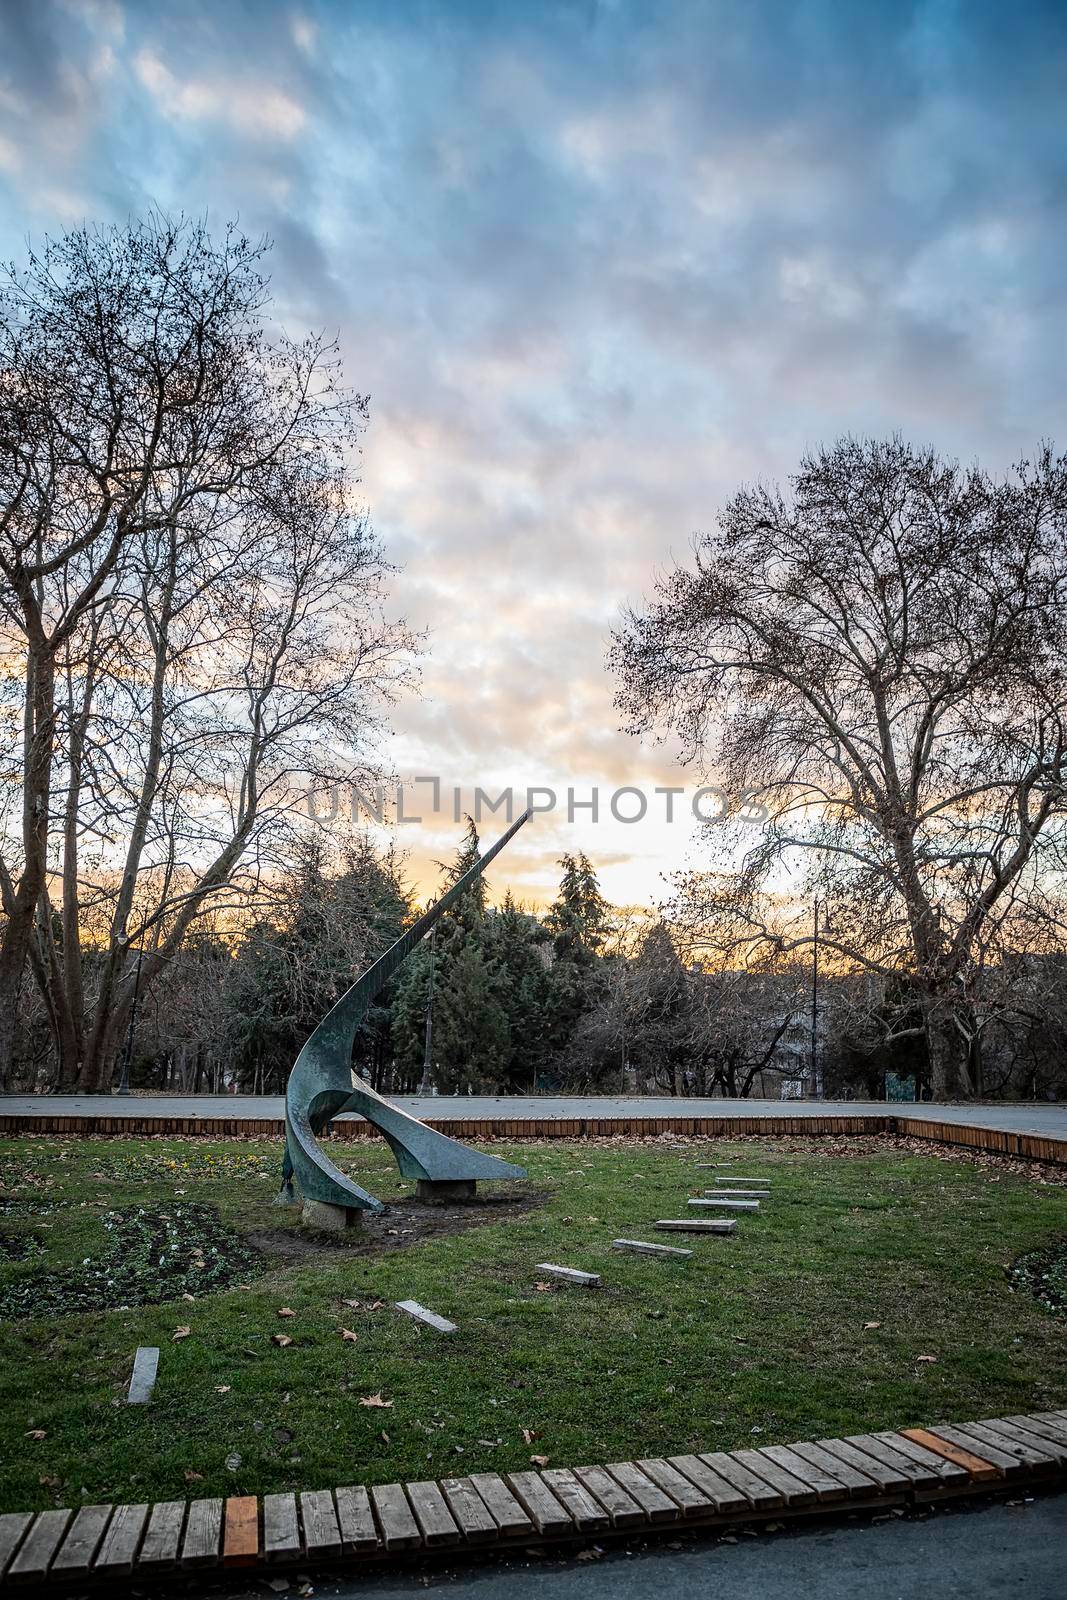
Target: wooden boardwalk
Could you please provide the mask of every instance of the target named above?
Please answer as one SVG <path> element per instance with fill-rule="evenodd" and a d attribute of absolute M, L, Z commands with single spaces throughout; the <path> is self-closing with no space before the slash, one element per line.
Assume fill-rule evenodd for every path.
<path fill-rule="evenodd" d="M 577 1541 L 679 1524 L 721 1526 L 798 1516 L 837 1515 L 846 1507 L 866 1511 L 1067 1481 L 1067 1409 L 963 1424 L 941 1424 L 817 1441 L 574 1467 L 504 1473 L 294 1493 L 113 1506 L 107 1505 L 0 1515 L 0 1587 L 5 1593 L 36 1584 L 54 1588 L 143 1583 L 147 1575 L 236 1568 L 269 1570 L 288 1564 L 381 1562 L 415 1553 L 483 1549 L 496 1544 Z"/>

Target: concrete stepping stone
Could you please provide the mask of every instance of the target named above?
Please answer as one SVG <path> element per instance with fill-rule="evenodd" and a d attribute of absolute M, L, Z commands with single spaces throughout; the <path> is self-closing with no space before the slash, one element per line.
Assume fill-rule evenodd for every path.
<path fill-rule="evenodd" d="M 577 1269 L 546 1263 L 539 1263 L 534 1266 L 536 1271 L 582 1287 L 593 1288 L 599 1287 L 601 1282 L 600 1275 L 581 1271 Z"/>
<path fill-rule="evenodd" d="M 147 1404 L 155 1385 L 160 1351 L 158 1347 L 137 1347 L 127 1398 L 127 1404 Z"/>
<path fill-rule="evenodd" d="M 395 1303 L 395 1307 L 413 1318 L 440 1333 L 449 1335 L 457 1331 L 457 1325 L 445 1318 L 429 1310 L 413 1300 L 407 1300 Z"/>
<path fill-rule="evenodd" d="M 613 1249 L 660 1257 L 677 1258 L 688 1258 L 692 1256 L 693 1250 L 666 1246 L 659 1244 L 627 1239 L 617 1239 L 612 1242 Z"/>
<path fill-rule="evenodd" d="M 691 1207 L 717 1209 L 724 1209 L 742 1211 L 758 1211 L 761 1203 L 757 1200 L 722 1198 L 690 1198 L 688 1203 Z"/>
<path fill-rule="evenodd" d="M 736 1230 L 736 1221 L 729 1219 L 698 1219 L 694 1217 L 679 1219 L 661 1219 L 654 1224 L 656 1230 L 683 1232 L 729 1234 Z"/>

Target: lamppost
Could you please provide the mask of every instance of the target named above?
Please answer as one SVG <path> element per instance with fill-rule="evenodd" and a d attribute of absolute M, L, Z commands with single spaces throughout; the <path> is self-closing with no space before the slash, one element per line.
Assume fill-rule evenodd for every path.
<path fill-rule="evenodd" d="M 820 900 L 816 895 L 813 904 L 813 950 L 810 1061 L 810 1076 L 813 1098 L 820 1100 L 824 1098 L 818 1044 L 818 1032 L 819 922 Z M 828 933 L 832 931 L 825 900 L 822 900 L 823 932 Z"/>
<path fill-rule="evenodd" d="M 436 926 L 429 935 L 429 977 L 425 1029 L 424 1059 L 419 1092 L 421 1096 L 427 1096 L 431 1093 L 432 1085 L 431 1077 L 432 1059 L 433 1015 L 435 962 L 435 942 Z"/>
<path fill-rule="evenodd" d="M 129 1076 L 138 1003 L 143 953 L 143 938 L 138 953 L 135 977 L 135 984 L 123 1063 L 117 1093 L 122 1096 L 130 1095 Z"/>

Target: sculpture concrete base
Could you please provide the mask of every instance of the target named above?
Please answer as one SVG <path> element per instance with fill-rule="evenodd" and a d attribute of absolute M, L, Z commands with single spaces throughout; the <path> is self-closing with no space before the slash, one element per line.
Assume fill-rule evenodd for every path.
<path fill-rule="evenodd" d="M 302 1223 L 323 1231 L 340 1232 L 361 1226 L 361 1212 L 356 1208 L 340 1206 L 330 1203 L 304 1199 L 302 1211 Z"/>
<path fill-rule="evenodd" d="M 454 1180 L 437 1180 L 419 1179 L 416 1184 L 416 1194 L 418 1199 L 431 1203 L 441 1204 L 456 1201 L 475 1199 L 477 1186 L 474 1179 Z"/>

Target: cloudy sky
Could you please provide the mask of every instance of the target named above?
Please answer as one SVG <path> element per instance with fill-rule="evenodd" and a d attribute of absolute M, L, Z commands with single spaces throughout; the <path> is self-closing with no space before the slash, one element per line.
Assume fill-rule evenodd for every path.
<path fill-rule="evenodd" d="M 27 240 L 84 220 L 120 220 L 155 203 L 271 235 L 277 316 L 290 329 L 338 329 L 350 381 L 372 399 L 362 478 L 374 525 L 399 566 L 395 609 L 431 632 L 422 698 L 402 706 L 389 754 L 399 771 L 465 786 L 552 785 L 563 807 L 524 830 L 493 879 L 534 901 L 549 896 L 561 849 L 587 848 L 615 902 L 651 902 L 690 848 L 690 825 L 665 823 L 662 796 L 636 825 L 566 818 L 566 792 L 600 787 L 602 813 L 616 786 L 688 783 L 669 751 L 619 736 L 602 655 L 610 624 L 744 480 L 785 476 L 804 447 L 843 432 L 897 431 L 999 469 L 1044 436 L 1067 446 L 1063 370 L 1067 333 L 1067 9 L 1061 4 L 885 0 L 761 4 L 759 0 L 523 0 L 519 3 L 286 4 L 263 0 L 123 4 L 116 0 L 0 0 L 0 254 L 18 259 Z M 448 811 L 401 835 L 417 874 L 450 850 L 457 830 Z"/>

